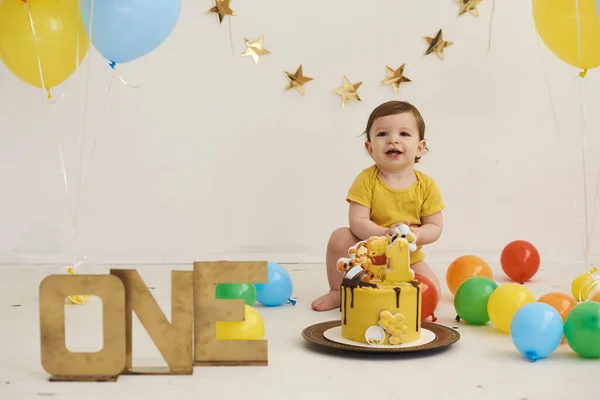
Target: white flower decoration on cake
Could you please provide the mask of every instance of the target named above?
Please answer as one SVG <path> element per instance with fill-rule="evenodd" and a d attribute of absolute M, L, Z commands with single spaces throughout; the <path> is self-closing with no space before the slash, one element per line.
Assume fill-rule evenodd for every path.
<path fill-rule="evenodd" d="M 381 327 L 376 325 L 373 325 L 366 329 L 365 338 L 368 344 L 375 345 L 380 345 L 384 343 L 386 335 L 385 331 Z"/>
<path fill-rule="evenodd" d="M 410 229 L 408 225 L 402 223 L 395 228 L 396 237 L 395 235 L 392 241 L 401 238 L 405 239 L 408 243 L 408 247 L 411 252 L 417 251 L 416 239 L 416 235 Z"/>

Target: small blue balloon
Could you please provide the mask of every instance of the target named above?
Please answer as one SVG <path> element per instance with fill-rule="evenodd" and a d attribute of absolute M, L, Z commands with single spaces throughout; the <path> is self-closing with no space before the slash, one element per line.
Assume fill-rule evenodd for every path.
<path fill-rule="evenodd" d="M 546 303 L 534 302 L 521 307 L 515 314 L 511 322 L 510 331 L 511 339 L 517 350 L 531 361 L 535 361 L 546 357 L 552 353 L 560 344 L 563 336 L 563 323 L 562 318 L 556 309 Z"/>
<path fill-rule="evenodd" d="M 125 63 L 141 57 L 149 53 L 159 46 L 171 33 L 178 21 L 183 0 L 80 0 L 80 12 L 84 26 L 88 35 L 90 34 L 90 21 L 92 33 L 92 43 L 102 56 L 111 62 L 112 66 L 116 63 Z M 91 15 L 92 1 L 93 2 L 94 11 Z"/>
<path fill-rule="evenodd" d="M 279 306 L 290 300 L 293 290 L 293 286 L 291 278 L 287 270 L 277 263 L 272 262 L 268 262 L 268 283 L 255 283 L 256 291 L 256 298 L 258 302 L 266 306 Z"/>

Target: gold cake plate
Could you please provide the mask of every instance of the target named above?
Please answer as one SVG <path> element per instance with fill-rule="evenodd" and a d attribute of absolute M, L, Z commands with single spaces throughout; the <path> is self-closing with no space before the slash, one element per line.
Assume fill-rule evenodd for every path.
<path fill-rule="evenodd" d="M 409 353 L 434 350 L 443 348 L 457 342 L 460 338 L 460 334 L 454 329 L 434 323 L 428 322 L 422 322 L 421 327 L 421 338 L 415 342 L 398 345 L 372 345 L 351 341 L 341 336 L 341 320 L 334 320 L 313 325 L 308 327 L 303 330 L 302 335 L 305 340 L 314 344 L 330 348 L 357 352 L 380 353 Z"/>

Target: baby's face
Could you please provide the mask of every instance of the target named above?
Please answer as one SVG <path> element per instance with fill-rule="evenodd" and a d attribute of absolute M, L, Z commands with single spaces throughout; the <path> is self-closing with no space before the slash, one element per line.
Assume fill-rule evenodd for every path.
<path fill-rule="evenodd" d="M 419 139 L 419 133 L 416 120 L 412 113 L 406 111 L 406 113 L 391 115 L 378 118 L 373 124 L 370 133 L 370 141 L 367 141 L 365 145 L 369 153 L 379 168 L 394 171 L 400 170 L 407 167 L 413 167 L 415 162 L 415 158 L 421 156 L 425 148 L 425 141 Z"/>

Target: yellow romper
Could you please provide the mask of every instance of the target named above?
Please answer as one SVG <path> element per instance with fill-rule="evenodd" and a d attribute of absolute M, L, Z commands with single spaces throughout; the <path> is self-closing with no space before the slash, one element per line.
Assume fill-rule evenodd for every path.
<path fill-rule="evenodd" d="M 439 189 L 434 179 L 419 171 L 414 169 L 417 179 L 416 183 L 407 188 L 399 190 L 389 187 L 379 175 L 377 166 L 374 165 L 363 170 L 355 179 L 348 192 L 346 200 L 358 203 L 370 209 L 370 219 L 380 226 L 388 228 L 394 224 L 409 221 L 412 226 L 421 226 L 421 218 L 443 210 L 445 206 Z M 411 265 L 425 259 L 425 255 L 422 250 L 422 246 L 418 245 L 416 251 L 411 253 Z"/>

